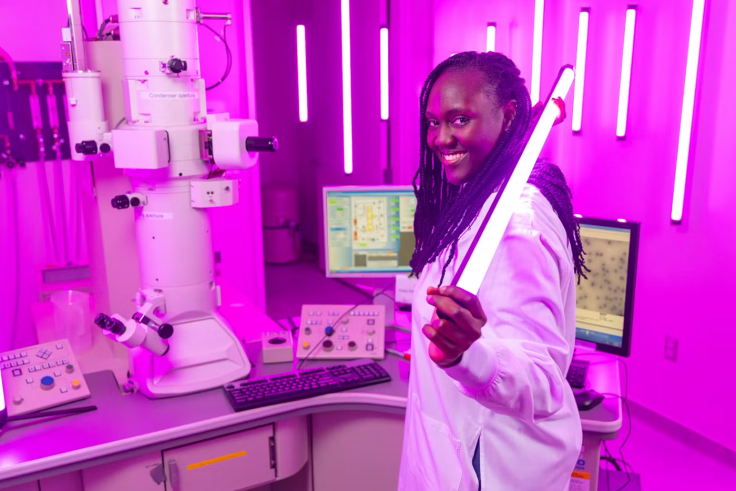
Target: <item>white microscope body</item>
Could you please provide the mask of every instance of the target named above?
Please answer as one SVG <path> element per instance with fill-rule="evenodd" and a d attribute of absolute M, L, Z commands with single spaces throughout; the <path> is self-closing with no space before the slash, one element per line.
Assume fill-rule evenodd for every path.
<path fill-rule="evenodd" d="M 193 0 L 118 0 L 118 17 L 125 75 L 123 86 L 126 122 L 109 132 L 103 109 L 100 73 L 86 70 L 83 52 L 72 54 L 76 70 L 64 72 L 69 110 L 69 130 L 74 160 L 112 151 L 116 168 L 125 169 L 133 185 L 133 191 L 116 197 L 111 204 L 118 209 L 134 206 L 141 287 L 136 299 L 137 313 L 130 319 L 100 314 L 96 321 L 106 335 L 130 348 L 131 382 L 149 398 L 169 397 L 210 389 L 247 376 L 252 368 L 240 342 L 217 311 L 220 294 L 216 284 L 211 229 L 206 209 L 238 202 L 238 180 L 212 177 L 213 164 L 220 170 L 248 168 L 256 164 L 259 151 L 275 151 L 278 142 L 272 138 L 258 138 L 258 124 L 251 120 L 231 120 L 225 115 L 206 115 L 205 84 L 200 75 L 197 26 L 202 17 Z M 70 11 L 71 30 L 80 32 Z"/>

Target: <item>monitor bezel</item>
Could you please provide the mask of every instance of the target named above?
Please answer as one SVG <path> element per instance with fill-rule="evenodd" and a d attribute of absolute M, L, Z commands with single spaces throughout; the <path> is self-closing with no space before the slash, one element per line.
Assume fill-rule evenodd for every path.
<path fill-rule="evenodd" d="M 592 343 L 596 345 L 596 350 L 599 351 L 623 357 L 629 357 L 631 352 L 631 343 L 633 323 L 634 303 L 640 232 L 640 222 L 624 221 L 613 220 L 588 217 L 577 218 L 580 225 L 586 225 L 607 227 L 630 231 L 629 256 L 629 262 L 627 270 L 627 278 L 624 313 L 624 322 L 622 338 L 622 346 L 618 347 L 583 339 L 579 339 L 586 343 Z M 576 321 L 576 340 L 577 338 L 577 323 Z"/>
<path fill-rule="evenodd" d="M 400 271 L 392 272 L 349 272 L 339 273 L 330 271 L 329 254 L 328 204 L 327 199 L 328 192 L 383 192 L 409 191 L 414 192 L 413 186 L 409 185 L 377 185 L 373 186 L 324 186 L 322 195 L 323 205 L 323 249 L 325 264 L 325 274 L 327 278 L 393 278 L 399 275 L 404 275 L 409 273 Z"/>

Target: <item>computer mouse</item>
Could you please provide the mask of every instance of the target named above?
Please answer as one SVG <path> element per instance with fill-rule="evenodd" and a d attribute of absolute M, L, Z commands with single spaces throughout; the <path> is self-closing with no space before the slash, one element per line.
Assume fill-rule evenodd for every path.
<path fill-rule="evenodd" d="M 575 393 L 575 398 L 578 410 L 583 411 L 591 410 L 597 406 L 604 400 L 604 396 L 597 392 L 593 390 L 586 390 Z"/>

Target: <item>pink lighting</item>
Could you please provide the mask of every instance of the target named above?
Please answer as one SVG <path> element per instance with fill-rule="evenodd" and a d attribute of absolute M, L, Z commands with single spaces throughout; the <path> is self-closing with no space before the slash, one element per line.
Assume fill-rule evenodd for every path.
<path fill-rule="evenodd" d="M 343 121 L 344 147 L 344 172 L 350 175 L 353 171 L 352 138 L 352 111 L 351 88 L 350 25 L 350 4 L 349 0 L 341 0 L 341 35 L 342 57 Z"/>
<path fill-rule="evenodd" d="M 704 7 L 705 0 L 694 0 L 693 3 L 687 61 L 680 129 L 677 156 L 675 182 L 671 215 L 671 220 L 675 223 L 680 223 L 682 219 L 687 169 L 690 145 L 696 83 L 701 39 Z"/>
<path fill-rule="evenodd" d="M 531 104 L 534 105 L 539 102 L 540 96 L 541 63 L 542 49 L 543 30 L 544 14 L 544 0 L 535 0 L 534 19 L 533 44 L 532 61 L 531 90 L 530 89 Z"/>
<path fill-rule="evenodd" d="M 305 123 L 308 119 L 307 78 L 306 75 L 306 59 L 305 36 L 305 27 L 302 25 L 298 25 L 296 30 L 297 36 L 298 87 L 299 113 L 299 120 Z"/>
<path fill-rule="evenodd" d="M 636 5 L 630 5 L 627 9 L 626 15 L 624 39 L 622 65 L 620 84 L 618 112 L 616 135 L 619 139 L 624 139 L 626 134 L 631 75 L 631 70 L 633 54 L 633 48 L 636 14 Z"/>
<path fill-rule="evenodd" d="M 496 23 L 489 23 L 487 29 L 486 52 L 493 52 L 497 49 L 495 47 L 496 37 Z"/>
<path fill-rule="evenodd" d="M 388 72 L 389 68 L 388 57 L 388 28 L 380 28 L 380 83 L 381 119 L 384 120 L 388 120 L 389 116 L 389 83 Z"/>
<path fill-rule="evenodd" d="M 577 218 L 582 218 L 584 217 L 580 214 L 575 214 L 573 215 Z"/>
<path fill-rule="evenodd" d="M 620 223 L 625 223 L 628 221 L 624 220 L 626 219 L 620 218 L 616 220 Z"/>
<path fill-rule="evenodd" d="M 573 132 L 580 132 L 582 124 L 582 113 L 584 94 L 585 66 L 586 65 L 587 45 L 589 18 L 590 8 L 582 8 L 579 17 L 579 22 L 577 46 L 576 67 L 575 65 L 576 78 L 575 82 L 572 119 L 572 128 Z"/>

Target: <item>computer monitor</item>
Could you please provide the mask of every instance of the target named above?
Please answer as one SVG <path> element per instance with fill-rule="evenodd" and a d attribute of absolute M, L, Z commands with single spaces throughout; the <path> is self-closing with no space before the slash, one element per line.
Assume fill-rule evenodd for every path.
<path fill-rule="evenodd" d="M 411 271 L 410 264 L 415 245 L 414 228 L 414 217 L 417 201 L 411 186 L 377 186 L 353 187 L 325 187 L 323 191 L 326 273 L 327 277 L 390 277 Z"/>
<path fill-rule="evenodd" d="M 597 350 L 627 357 L 630 353 L 640 224 L 623 220 L 607 220 L 583 217 L 579 218 L 581 242 L 586 253 L 585 259 L 586 265 L 590 271 L 586 273 L 588 280 L 582 279 L 577 289 L 576 338 L 584 342 L 594 343 Z"/>

